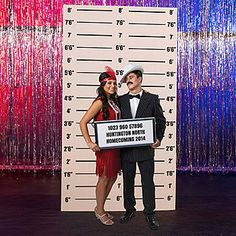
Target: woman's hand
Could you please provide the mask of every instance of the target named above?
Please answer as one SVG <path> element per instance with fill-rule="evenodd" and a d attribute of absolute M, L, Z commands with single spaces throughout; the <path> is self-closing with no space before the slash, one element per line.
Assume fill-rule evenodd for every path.
<path fill-rule="evenodd" d="M 100 149 L 98 145 L 96 143 L 92 142 L 88 142 L 87 144 L 90 149 L 94 152 L 100 151 Z"/>
<path fill-rule="evenodd" d="M 161 142 L 157 139 L 156 138 L 156 142 L 151 145 L 153 149 L 154 147 L 154 149 L 160 146 Z"/>

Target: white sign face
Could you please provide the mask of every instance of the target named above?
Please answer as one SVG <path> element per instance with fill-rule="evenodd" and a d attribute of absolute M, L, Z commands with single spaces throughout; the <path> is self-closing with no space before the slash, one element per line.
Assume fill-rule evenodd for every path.
<path fill-rule="evenodd" d="M 130 63 L 142 64 L 144 70 L 142 86 L 148 92 L 159 95 L 160 101 L 167 121 L 165 134 L 160 147 L 156 148 L 154 158 L 155 168 L 154 179 L 157 210 L 175 210 L 176 164 L 176 76 L 177 60 L 176 56 L 177 48 L 177 8 L 171 8 L 120 6 L 98 6 L 64 5 L 63 20 L 63 94 L 62 125 L 62 171 L 61 194 L 61 210 L 66 211 L 93 211 L 96 204 L 96 197 L 95 193 L 97 178 L 95 173 L 96 167 L 96 158 L 94 153 L 88 148 L 79 128 L 79 121 L 97 96 L 96 91 L 99 85 L 98 76 L 103 71 L 105 66 L 109 66 L 115 70 L 119 82 L 125 66 Z M 121 211 L 123 207 L 123 182 L 122 175 L 119 175 L 106 202 L 106 211 Z M 143 210 L 141 176 L 138 167 L 135 182 L 136 210 Z M 118 91 L 119 96 L 128 92 L 127 87 L 124 83 Z M 91 138 L 95 140 L 94 128 L 89 124 L 88 128 Z"/>
<path fill-rule="evenodd" d="M 146 146 L 155 143 L 155 118 L 143 118 L 141 119 L 137 119 L 109 121 L 100 121 L 94 122 L 95 126 L 95 135 L 96 141 L 98 145 L 101 149 L 114 148 L 128 147 L 135 146 Z"/>

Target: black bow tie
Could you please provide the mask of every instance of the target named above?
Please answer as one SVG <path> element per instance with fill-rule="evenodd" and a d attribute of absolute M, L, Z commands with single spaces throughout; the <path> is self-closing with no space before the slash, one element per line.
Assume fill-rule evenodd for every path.
<path fill-rule="evenodd" d="M 140 94 L 134 95 L 129 94 L 129 99 L 136 98 L 140 99 Z"/>

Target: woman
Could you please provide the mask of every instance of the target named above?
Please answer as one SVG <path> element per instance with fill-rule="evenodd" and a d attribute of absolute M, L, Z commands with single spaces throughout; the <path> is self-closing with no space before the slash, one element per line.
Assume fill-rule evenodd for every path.
<path fill-rule="evenodd" d="M 117 86 L 116 77 L 114 72 L 109 66 L 105 67 L 106 71 L 100 74 L 99 79 L 100 85 L 97 91 L 98 95 L 97 97 L 88 110 L 82 118 L 80 122 L 80 128 L 84 138 L 88 146 L 91 150 L 95 152 L 96 158 L 96 173 L 99 177 L 96 187 L 96 199 L 97 205 L 94 210 L 96 217 L 100 220 L 102 224 L 106 225 L 110 225 L 114 224 L 112 216 L 104 210 L 104 207 L 106 199 L 109 194 L 112 187 L 117 178 L 117 174 L 120 170 L 120 154 L 119 149 L 112 149 L 100 150 L 99 146 L 91 140 L 88 130 L 87 124 L 93 119 L 96 121 L 109 120 L 114 120 L 119 119 L 120 111 L 118 107 L 117 93 Z"/>

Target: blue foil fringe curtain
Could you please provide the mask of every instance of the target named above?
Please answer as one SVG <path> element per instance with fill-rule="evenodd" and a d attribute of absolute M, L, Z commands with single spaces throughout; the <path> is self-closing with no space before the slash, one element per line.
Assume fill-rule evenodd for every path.
<path fill-rule="evenodd" d="M 178 35 L 177 120 L 177 170 L 190 171 L 221 172 L 236 171 L 236 68 L 236 59 L 235 55 L 236 47 L 236 2 L 232 0 L 198 0 L 194 1 L 158 0 L 44 0 L 40 1 L 12 0 L 0 0 L 0 43 L 1 47 L 0 56 L 0 169 L 13 171 L 20 169 L 26 171 L 48 170 L 49 172 L 60 169 L 61 157 L 61 112 L 62 44 L 62 4 L 106 5 L 143 6 L 158 7 L 178 7 Z"/>

